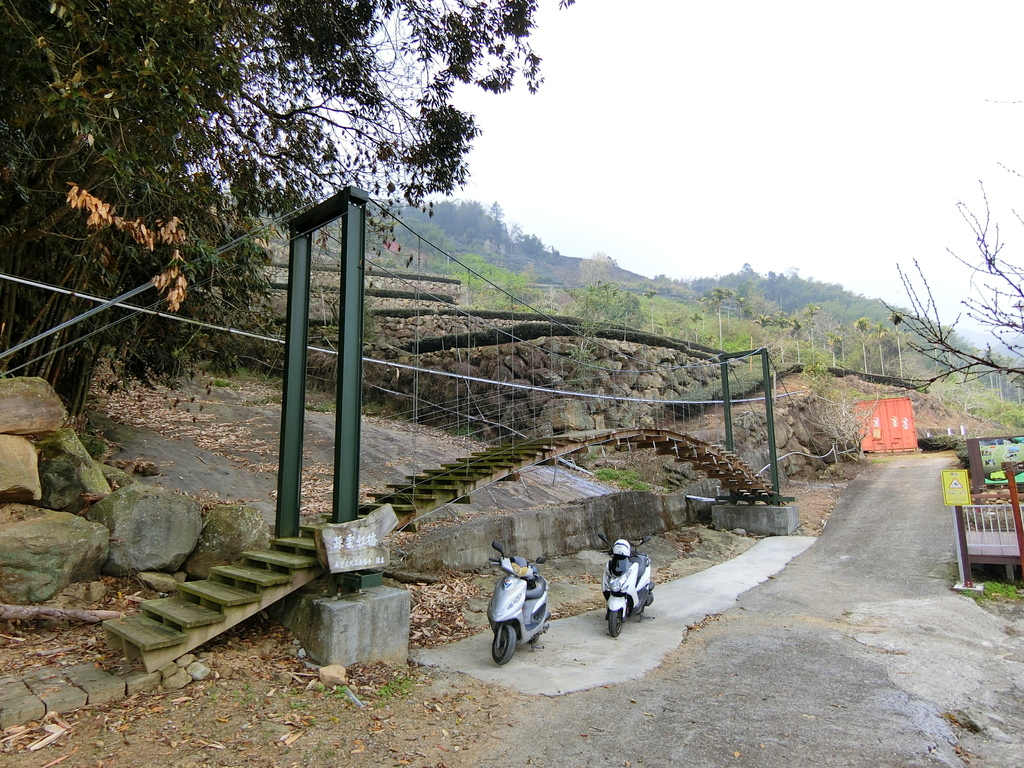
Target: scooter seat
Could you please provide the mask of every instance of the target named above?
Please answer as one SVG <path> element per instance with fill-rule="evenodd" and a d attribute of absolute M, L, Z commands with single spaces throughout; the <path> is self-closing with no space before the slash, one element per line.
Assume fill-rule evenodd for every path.
<path fill-rule="evenodd" d="M 539 598 L 543 595 L 547 588 L 546 581 L 542 576 L 538 575 L 532 586 L 530 582 L 527 583 L 527 590 L 525 594 L 525 599 L 530 600 Z"/>

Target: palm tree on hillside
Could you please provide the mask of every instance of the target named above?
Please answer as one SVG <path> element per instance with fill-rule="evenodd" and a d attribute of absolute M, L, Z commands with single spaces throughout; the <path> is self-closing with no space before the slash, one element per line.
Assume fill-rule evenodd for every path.
<path fill-rule="evenodd" d="M 653 288 L 648 288 L 644 294 L 648 299 L 651 325 L 651 334 L 653 335 L 655 330 L 654 325 L 654 306 L 653 297 L 657 295 L 658 291 Z"/>
<path fill-rule="evenodd" d="M 902 315 L 897 312 L 893 311 L 890 316 L 890 320 L 895 328 L 895 335 L 897 346 L 899 369 L 899 373 L 901 380 L 904 376 L 904 372 L 902 352 L 901 341 L 901 332 L 898 326 L 902 323 L 903 319 Z"/>
<path fill-rule="evenodd" d="M 797 360 L 798 364 L 802 362 L 799 332 L 803 328 L 803 324 L 797 316 L 793 315 L 787 319 L 787 325 L 792 331 L 793 336 L 796 343 Z"/>
<path fill-rule="evenodd" d="M 754 320 L 755 324 L 761 327 L 762 331 L 762 345 L 766 347 L 768 346 L 768 328 L 771 326 L 776 324 L 776 319 L 773 315 L 761 313 Z"/>
<path fill-rule="evenodd" d="M 694 341 L 696 344 L 698 341 L 698 324 L 705 316 L 701 313 L 696 311 L 687 318 L 693 323 Z"/>
<path fill-rule="evenodd" d="M 815 318 L 821 310 L 821 307 L 813 304 L 814 303 L 808 303 L 803 311 L 803 313 L 807 319 L 809 337 L 811 344 L 811 351 L 814 352 L 815 347 L 814 338 Z"/>
<path fill-rule="evenodd" d="M 723 338 L 722 317 L 722 309 L 723 305 L 730 297 L 734 296 L 734 292 L 729 289 L 721 287 L 715 287 L 709 293 L 706 298 L 711 306 L 714 307 L 717 313 L 719 330 L 719 349 L 722 349 L 724 344 Z"/>
<path fill-rule="evenodd" d="M 883 341 L 888 335 L 888 330 L 881 321 L 873 326 L 871 336 L 878 340 L 878 348 L 880 364 L 880 371 L 881 375 L 885 376 L 884 359 L 884 354 Z"/>
<path fill-rule="evenodd" d="M 856 320 L 853 325 L 855 329 L 861 337 L 862 349 L 863 354 L 864 372 L 868 373 L 868 368 L 866 348 L 866 339 L 871 327 L 870 320 L 866 317 L 861 317 Z"/>
<path fill-rule="evenodd" d="M 836 357 L 836 347 L 841 345 L 843 340 L 842 334 L 837 331 L 832 331 L 826 334 L 826 341 L 830 349 L 832 356 L 832 363 L 834 368 L 837 364 Z"/>

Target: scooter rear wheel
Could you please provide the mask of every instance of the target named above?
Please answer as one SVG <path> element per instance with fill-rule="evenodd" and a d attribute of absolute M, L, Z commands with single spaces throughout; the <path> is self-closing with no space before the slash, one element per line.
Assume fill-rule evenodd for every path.
<path fill-rule="evenodd" d="M 502 624 L 497 627 L 494 633 L 494 637 L 492 643 L 492 657 L 496 664 L 503 665 L 509 662 L 513 657 L 517 641 L 517 635 L 513 626 L 509 624 Z"/>
<path fill-rule="evenodd" d="M 610 636 L 614 638 L 619 636 L 622 626 L 622 612 L 618 610 L 608 612 L 608 631 Z"/>

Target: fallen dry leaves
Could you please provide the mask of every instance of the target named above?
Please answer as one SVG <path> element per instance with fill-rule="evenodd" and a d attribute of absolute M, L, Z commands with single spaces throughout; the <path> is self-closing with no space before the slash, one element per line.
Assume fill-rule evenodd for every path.
<path fill-rule="evenodd" d="M 406 584 L 412 599 L 410 622 L 410 647 L 426 648 L 449 643 L 477 634 L 482 628 L 471 627 L 464 618 L 463 607 L 468 600 L 481 594 L 472 574 L 461 574 L 446 570 L 441 580 L 430 584 Z"/>

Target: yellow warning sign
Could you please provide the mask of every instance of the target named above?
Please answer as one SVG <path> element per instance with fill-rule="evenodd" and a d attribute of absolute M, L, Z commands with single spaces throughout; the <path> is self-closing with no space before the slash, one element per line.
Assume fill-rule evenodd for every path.
<path fill-rule="evenodd" d="M 968 470 L 941 470 L 944 502 L 945 506 L 962 506 L 971 504 L 968 474 Z"/>

